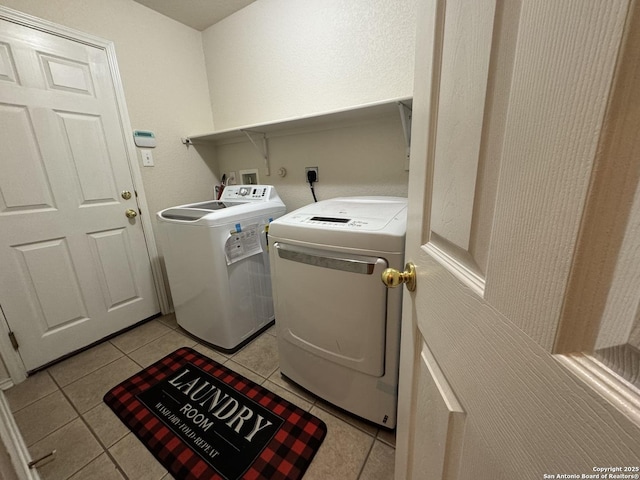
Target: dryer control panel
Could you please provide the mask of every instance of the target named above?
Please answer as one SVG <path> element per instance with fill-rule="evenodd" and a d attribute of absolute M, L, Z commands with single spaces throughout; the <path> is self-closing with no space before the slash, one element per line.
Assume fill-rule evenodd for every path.
<path fill-rule="evenodd" d="M 355 228 L 363 228 L 369 230 L 376 230 L 385 224 L 375 219 L 365 218 L 358 218 L 360 219 L 312 215 L 292 215 L 287 219 L 288 223 L 301 224 L 311 226 L 315 226 L 323 228 L 337 228 L 339 229 L 346 228 L 350 229 Z"/>

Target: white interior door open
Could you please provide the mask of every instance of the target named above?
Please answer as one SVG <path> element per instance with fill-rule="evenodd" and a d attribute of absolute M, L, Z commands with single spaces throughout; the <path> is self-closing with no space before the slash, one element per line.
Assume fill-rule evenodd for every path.
<path fill-rule="evenodd" d="M 419 5 L 406 260 L 416 265 L 416 290 L 404 294 L 397 443 L 396 480 L 498 480 L 560 478 L 615 478 L 604 475 L 617 472 L 637 479 L 640 471 L 640 326 L 640 183 L 638 126 L 640 119 L 640 14 L 637 3 L 624 0 L 555 1 L 428 0 Z"/>
<path fill-rule="evenodd" d="M 0 20 L 0 224 L 0 306 L 20 346 L 18 350 L 27 370 L 34 369 L 159 312 L 149 255 L 139 217 L 127 218 L 126 210 L 139 214 L 121 118 L 117 104 L 111 68 L 105 50 L 5 20 Z"/>

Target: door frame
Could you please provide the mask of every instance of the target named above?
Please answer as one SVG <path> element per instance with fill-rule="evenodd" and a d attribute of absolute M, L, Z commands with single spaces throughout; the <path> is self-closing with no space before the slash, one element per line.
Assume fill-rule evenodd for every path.
<path fill-rule="evenodd" d="M 3 391 L 0 389 L 0 446 L 4 445 L 9 455 L 11 461 L 0 469 L 0 474 L 4 468 L 8 471 L 12 469 L 18 480 L 41 480 L 38 471 L 29 467 L 29 463 L 32 459 L 21 433 L 16 423 L 6 398 Z"/>
<path fill-rule="evenodd" d="M 131 126 L 125 99 L 124 90 L 119 71 L 116 56 L 114 43 L 110 41 L 0 5 L 0 20 L 4 20 L 103 50 L 106 54 L 113 84 L 122 133 L 125 140 L 125 148 L 129 167 L 134 187 L 137 193 L 137 203 L 142 213 L 138 218 L 141 220 L 144 238 L 150 261 L 157 296 L 162 313 L 168 313 L 170 309 L 156 241 L 152 226 L 151 217 L 146 199 L 140 167 L 137 158 L 137 152 L 133 139 Z M 5 364 L 13 382 L 18 383 L 26 378 L 26 369 L 18 352 L 14 350 L 9 338 L 9 323 L 0 308 L 0 351 Z"/>

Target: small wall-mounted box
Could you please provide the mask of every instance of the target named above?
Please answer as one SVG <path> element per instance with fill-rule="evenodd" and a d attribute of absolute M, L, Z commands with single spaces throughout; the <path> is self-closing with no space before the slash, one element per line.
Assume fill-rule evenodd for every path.
<path fill-rule="evenodd" d="M 156 148 L 156 141 L 154 133 L 150 131 L 134 130 L 133 134 L 135 145 L 139 147 L 150 148 Z"/>
<path fill-rule="evenodd" d="M 249 169 L 247 170 L 240 170 L 239 172 L 241 180 L 241 185 L 259 185 L 259 178 L 258 169 Z"/>

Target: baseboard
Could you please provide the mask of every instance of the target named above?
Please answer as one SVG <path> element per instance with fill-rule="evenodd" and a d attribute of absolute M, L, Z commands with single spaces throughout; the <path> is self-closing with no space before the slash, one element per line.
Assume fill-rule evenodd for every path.
<path fill-rule="evenodd" d="M 0 380 L 0 390 L 3 391 L 8 389 L 14 386 L 15 384 L 11 378 L 7 378 L 7 379 Z"/>

